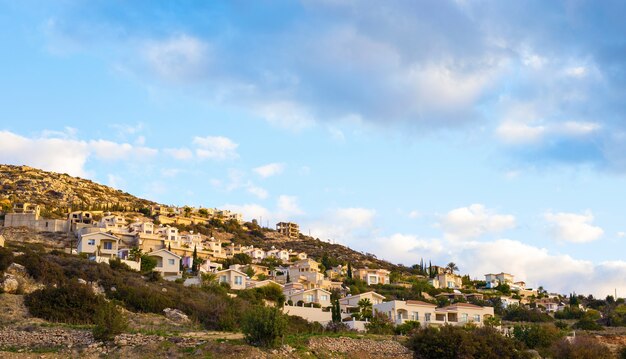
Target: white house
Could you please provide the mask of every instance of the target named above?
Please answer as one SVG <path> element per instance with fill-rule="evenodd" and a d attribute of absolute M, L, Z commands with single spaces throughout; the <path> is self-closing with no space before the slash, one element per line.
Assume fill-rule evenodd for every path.
<path fill-rule="evenodd" d="M 100 257 L 113 258 L 117 256 L 119 248 L 119 239 L 114 235 L 102 232 L 94 232 L 80 235 L 77 244 L 77 253 L 84 253 L 93 254 Z"/>
<path fill-rule="evenodd" d="M 157 264 L 154 270 L 161 273 L 163 277 L 167 277 L 176 276 L 177 277 L 181 275 L 180 266 L 181 257 L 173 253 L 166 249 L 160 249 L 155 251 L 148 253 L 148 256 L 155 258 L 157 260 Z"/>
<path fill-rule="evenodd" d="M 372 305 L 376 305 L 382 303 L 386 297 L 373 291 L 352 295 L 349 295 L 343 298 L 339 299 L 339 301 L 341 312 L 347 313 L 353 308 L 358 308 L 358 304 L 360 300 L 364 299 L 368 299 Z"/>
<path fill-rule="evenodd" d="M 228 268 L 230 269 L 223 270 L 216 273 L 217 277 L 219 283 L 228 283 L 233 290 L 237 290 L 246 289 L 248 279 L 246 274 L 238 270 Z"/>

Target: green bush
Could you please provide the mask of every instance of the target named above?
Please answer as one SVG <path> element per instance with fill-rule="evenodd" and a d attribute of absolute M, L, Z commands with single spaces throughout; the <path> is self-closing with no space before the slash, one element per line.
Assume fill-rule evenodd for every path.
<path fill-rule="evenodd" d="M 373 334 L 393 334 L 394 330 L 393 324 L 387 316 L 388 315 L 378 312 L 374 315 L 373 315 L 369 323 L 365 324 L 368 333 Z"/>
<path fill-rule="evenodd" d="M 563 339 L 554 344 L 551 349 L 552 358 L 557 359 L 569 359 L 573 358 L 596 359 L 612 358 L 613 356 L 609 348 L 605 345 L 591 338 L 582 336 L 577 336 L 574 340 L 570 341 L 570 340 Z"/>
<path fill-rule="evenodd" d="M 93 335 L 96 340 L 103 340 L 108 341 L 114 339 L 115 335 L 123 333 L 127 329 L 128 325 L 127 319 L 122 312 L 118 309 L 114 303 L 110 302 L 104 302 L 97 310 L 94 317 L 95 326 L 93 329 Z"/>
<path fill-rule="evenodd" d="M 246 341 L 252 345 L 266 347 L 274 347 L 278 346 L 280 338 L 284 335 L 287 325 L 287 321 L 286 316 L 282 313 L 281 309 L 273 307 L 255 306 L 244 315 L 242 323 L 242 330 L 245 335 Z"/>
<path fill-rule="evenodd" d="M 28 274 L 36 280 L 49 284 L 53 284 L 60 285 L 67 280 L 62 267 L 37 253 L 29 251 L 24 254 L 15 258 L 15 262 L 23 265 L 27 269 Z M 55 255 L 50 257 L 56 257 Z"/>
<path fill-rule="evenodd" d="M 144 255 L 141 256 L 141 271 L 145 273 L 150 272 L 155 268 L 157 264 L 157 260 L 153 257 L 144 254 Z"/>
<path fill-rule="evenodd" d="M 1 247 L 0 248 L 0 272 L 4 271 L 5 270 L 12 264 L 14 259 L 12 251 L 7 248 Z"/>
<path fill-rule="evenodd" d="M 104 303 L 103 297 L 95 295 L 90 287 L 73 281 L 55 287 L 49 287 L 33 292 L 25 297 L 25 303 L 31 315 L 53 322 L 61 322 L 71 324 L 92 324 L 98 307 Z"/>
<path fill-rule="evenodd" d="M 543 313 L 536 309 L 527 309 L 521 306 L 511 306 L 504 311 L 503 318 L 504 320 L 522 322 L 548 322 L 554 320 L 550 315 Z"/>
<path fill-rule="evenodd" d="M 402 335 L 407 335 L 420 328 L 420 323 L 417 321 L 407 321 L 402 324 L 395 327 L 394 330 L 395 334 Z"/>
<path fill-rule="evenodd" d="M 513 337 L 528 348 L 532 349 L 541 348 L 547 348 L 563 336 L 563 333 L 554 326 L 532 324 L 534 325 L 516 325 L 513 330 Z"/>
<path fill-rule="evenodd" d="M 127 264 L 120 262 L 122 261 L 118 258 L 114 258 L 109 261 L 110 268 L 114 270 L 118 271 L 122 270 L 131 271 L 131 269 Z"/>
<path fill-rule="evenodd" d="M 557 311 L 555 314 L 555 318 L 558 319 L 579 319 L 583 317 L 585 313 L 585 312 L 575 306 L 570 306 L 563 308 L 565 309 L 561 311 Z"/>
<path fill-rule="evenodd" d="M 577 329 L 586 330 L 603 330 L 604 328 L 593 319 L 589 316 L 585 316 L 573 325 L 573 328 Z"/>
<path fill-rule="evenodd" d="M 428 327 L 416 330 L 410 338 L 407 345 L 410 349 L 414 351 L 414 358 L 419 359 L 428 359 L 432 358 L 445 359 L 472 358 L 508 358 L 513 359 L 528 357 L 512 339 L 504 337 L 495 329 L 490 327 L 476 328 L 470 329 L 446 325 L 440 328 Z"/>

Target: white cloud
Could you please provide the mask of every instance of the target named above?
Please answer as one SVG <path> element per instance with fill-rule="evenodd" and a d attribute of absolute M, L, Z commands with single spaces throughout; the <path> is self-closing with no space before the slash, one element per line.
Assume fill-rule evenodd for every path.
<path fill-rule="evenodd" d="M 514 215 L 508 215 L 496 214 L 486 208 L 481 204 L 473 204 L 468 207 L 463 207 L 452 210 L 440 218 L 439 225 L 445 233 L 446 238 L 453 239 L 461 239 L 478 237 L 484 234 L 495 233 L 500 232 L 515 227 L 516 221 Z"/>
<path fill-rule="evenodd" d="M 294 132 L 299 132 L 313 126 L 315 122 L 313 115 L 305 108 L 301 105 L 295 102 L 288 101 L 270 102 L 268 101 L 255 107 L 255 112 L 271 124 L 278 127 L 290 130 Z"/>
<path fill-rule="evenodd" d="M 207 136 L 205 137 L 194 137 L 193 144 L 197 146 L 196 155 L 200 158 L 204 158 L 218 160 L 222 160 L 235 159 L 239 157 L 236 151 L 239 145 L 228 138 L 220 136 Z"/>
<path fill-rule="evenodd" d="M 592 225 L 594 217 L 591 211 L 587 211 L 582 214 L 560 212 L 556 213 L 549 212 L 544 215 L 545 220 L 548 222 L 551 228 L 551 232 L 555 239 L 561 241 L 577 243 L 582 243 L 594 241 L 600 238 L 604 232 L 602 228 Z"/>
<path fill-rule="evenodd" d="M 82 141 L 61 139 L 57 138 L 48 138 L 32 139 L 21 136 L 8 131 L 0 131 L 0 162 L 8 164 L 21 165 L 27 165 L 45 170 L 63 173 L 67 173 L 71 175 L 85 177 L 87 172 L 84 167 L 89 157 L 89 150 L 86 142 Z"/>
<path fill-rule="evenodd" d="M 252 194 L 256 196 L 260 199 L 266 199 L 269 195 L 268 191 L 266 189 L 252 185 L 247 186 L 247 191 Z"/>
<path fill-rule="evenodd" d="M 178 81 L 191 80 L 195 81 L 208 71 L 208 67 L 211 61 L 211 53 L 209 44 L 199 39 L 189 35 L 183 34 L 178 36 L 168 38 L 161 41 L 153 41 L 147 42 L 143 48 L 143 55 L 150 67 L 157 75 L 166 80 L 178 82 Z"/>
<path fill-rule="evenodd" d="M 284 163 L 272 163 L 265 165 L 254 168 L 253 171 L 263 178 L 266 178 L 280 174 L 284 171 L 285 165 Z"/>
<path fill-rule="evenodd" d="M 113 188 L 120 189 L 124 182 L 122 177 L 118 175 L 112 174 L 108 174 L 107 177 L 107 181 L 108 179 L 107 185 Z"/>
<path fill-rule="evenodd" d="M 514 144 L 529 143 L 536 142 L 542 139 L 546 132 L 546 128 L 543 126 L 532 126 L 522 122 L 506 121 L 498 126 L 496 130 L 497 136 L 506 143 Z"/>
<path fill-rule="evenodd" d="M 192 158 L 193 157 L 193 153 L 190 149 L 186 148 L 168 148 L 163 150 L 164 153 L 176 159 L 181 160 L 187 160 Z"/>
<path fill-rule="evenodd" d="M 352 207 L 350 208 L 340 208 L 335 211 L 335 216 L 340 222 L 347 223 L 349 227 L 357 227 L 370 226 L 375 216 L 376 212 L 375 210 L 363 208 Z"/>
<path fill-rule="evenodd" d="M 118 143 L 106 140 L 93 140 L 89 142 L 89 149 L 94 152 L 92 153 L 100 159 L 113 161 L 126 160 L 130 158 L 137 159 L 154 156 L 158 153 L 158 150 L 151 148 L 140 146 L 136 146 L 126 143 Z"/>
<path fill-rule="evenodd" d="M 420 212 L 416 210 L 413 210 L 408 213 L 408 217 L 412 219 L 420 218 L 422 216 L 421 212 Z"/>
<path fill-rule="evenodd" d="M 287 218 L 294 216 L 298 216 L 304 214 L 304 211 L 299 207 L 298 203 L 298 199 L 296 196 L 280 195 L 277 202 L 278 213 L 283 216 Z"/>
<path fill-rule="evenodd" d="M 67 138 L 64 134 L 59 138 L 51 138 L 54 132 L 46 131 L 47 137 L 41 138 L 29 138 L 6 131 L 0 131 L 0 162 L 19 165 L 24 164 L 41 169 L 85 177 L 87 173 L 84 166 L 91 157 L 101 160 L 112 161 L 124 161 L 148 158 L 157 154 L 159 150 L 141 146 L 134 146 L 127 143 L 118 143 L 106 140 L 96 140 L 86 141 Z"/>
<path fill-rule="evenodd" d="M 626 293 L 626 283 L 622 280 L 626 275 L 626 261 L 608 261 L 595 264 L 589 261 L 572 258 L 568 255 L 550 253 L 547 249 L 534 246 L 510 239 L 500 239 L 492 241 L 457 241 L 433 239 L 424 239 L 413 235 L 397 233 L 390 236 L 370 238 L 366 243 L 359 243 L 357 248 L 372 251 L 381 258 L 408 265 L 419 263 L 420 258 L 441 265 L 453 260 L 460 268 L 460 273 L 469 274 L 473 278 L 484 279 L 484 274 L 503 271 L 515 275 L 515 279 L 525 281 L 529 287 L 542 286 L 550 291 L 565 294 L 573 292 L 582 293 L 592 293 L 600 298 L 613 293 L 614 287 L 621 293 Z"/>
<path fill-rule="evenodd" d="M 617 235 L 619 238 L 623 238 L 626 237 L 626 232 L 621 231 L 617 233 Z"/>

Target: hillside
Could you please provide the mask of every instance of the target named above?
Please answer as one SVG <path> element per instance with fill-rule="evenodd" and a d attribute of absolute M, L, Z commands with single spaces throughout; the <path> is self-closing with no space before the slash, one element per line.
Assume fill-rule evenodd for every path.
<path fill-rule="evenodd" d="M 11 202 L 25 202 L 43 205 L 48 211 L 64 213 L 67 208 L 101 209 L 114 207 L 132 209 L 146 207 L 157 203 L 136 197 L 122 191 L 89 180 L 58 173 L 45 171 L 25 166 L 0 165 L 0 204 L 5 207 Z"/>
<path fill-rule="evenodd" d="M 60 217 L 68 208 L 92 210 L 97 209 L 120 209 L 134 210 L 151 206 L 158 203 L 148 200 L 139 198 L 116 189 L 85 179 L 57 173 L 45 171 L 25 166 L 0 165 L 0 205 L 8 209 L 12 203 L 23 202 L 39 204 L 45 207 L 44 216 Z M 284 249 L 304 252 L 316 259 L 320 259 L 324 254 L 331 255 L 339 263 L 346 263 L 350 262 L 355 266 L 367 266 L 379 268 L 392 269 L 397 268 L 394 264 L 378 259 L 371 255 L 358 252 L 342 245 L 323 242 L 311 237 L 302 235 L 297 239 L 292 239 L 270 230 L 264 230 L 265 238 L 246 235 L 246 231 L 235 230 L 230 233 L 210 225 L 200 228 L 196 227 L 192 230 L 226 239 L 231 239 L 236 243 L 251 245 L 268 250 L 273 246 Z"/>

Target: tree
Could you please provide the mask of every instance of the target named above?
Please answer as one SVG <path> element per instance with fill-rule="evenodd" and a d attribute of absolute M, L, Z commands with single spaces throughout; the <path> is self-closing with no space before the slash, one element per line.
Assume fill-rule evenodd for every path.
<path fill-rule="evenodd" d="M 259 306 L 255 306 L 246 312 L 242 320 L 242 330 L 245 336 L 246 341 L 252 345 L 266 347 L 275 347 L 279 345 L 279 339 L 284 335 L 287 325 L 286 315 L 282 313 L 282 308 Z"/>
<path fill-rule="evenodd" d="M 369 322 L 365 326 L 368 333 L 373 334 L 393 334 L 394 330 L 394 326 L 388 316 L 383 313 L 378 312 L 372 316 Z"/>
<path fill-rule="evenodd" d="M 138 263 L 141 259 L 142 257 L 142 250 L 138 247 L 134 247 L 129 250 L 129 260 L 137 261 Z"/>
<path fill-rule="evenodd" d="M 168 251 L 171 251 L 171 242 L 168 242 Z"/>
<path fill-rule="evenodd" d="M 105 301 L 97 310 L 94 317 L 94 321 L 95 325 L 93 329 L 93 335 L 95 339 L 108 341 L 113 339 L 116 335 L 124 332 L 128 326 L 128 322 L 125 316 L 116 306 L 113 302 L 107 302 Z"/>
<path fill-rule="evenodd" d="M 332 321 L 335 322 L 341 322 L 341 316 L 339 300 L 337 299 L 335 299 L 334 301 L 333 299 L 331 311 L 332 313 Z"/>
<path fill-rule="evenodd" d="M 361 320 L 367 319 L 371 319 L 372 317 L 372 310 L 373 306 L 372 303 L 369 298 L 363 298 L 357 303 L 359 310 Z"/>
<path fill-rule="evenodd" d="M 141 258 L 141 271 L 145 273 L 145 272 L 149 272 L 153 270 L 156 266 L 157 262 L 156 258 L 146 255 L 142 255 Z"/>
<path fill-rule="evenodd" d="M 453 262 L 449 262 L 446 267 L 446 271 L 450 273 L 450 274 L 454 274 L 454 272 L 459 270 L 458 266 Z"/>
<path fill-rule="evenodd" d="M 291 281 L 289 271 L 287 271 L 287 274 L 286 283 L 291 283 Z"/>
<path fill-rule="evenodd" d="M 350 279 L 354 278 L 353 277 L 352 269 L 351 264 L 352 263 L 348 263 L 347 273 L 347 277 Z"/>
<path fill-rule="evenodd" d="M 197 252 L 197 246 L 194 245 L 194 249 L 192 257 L 192 270 L 193 272 L 197 272 L 198 267 L 197 260 L 198 259 Z"/>

